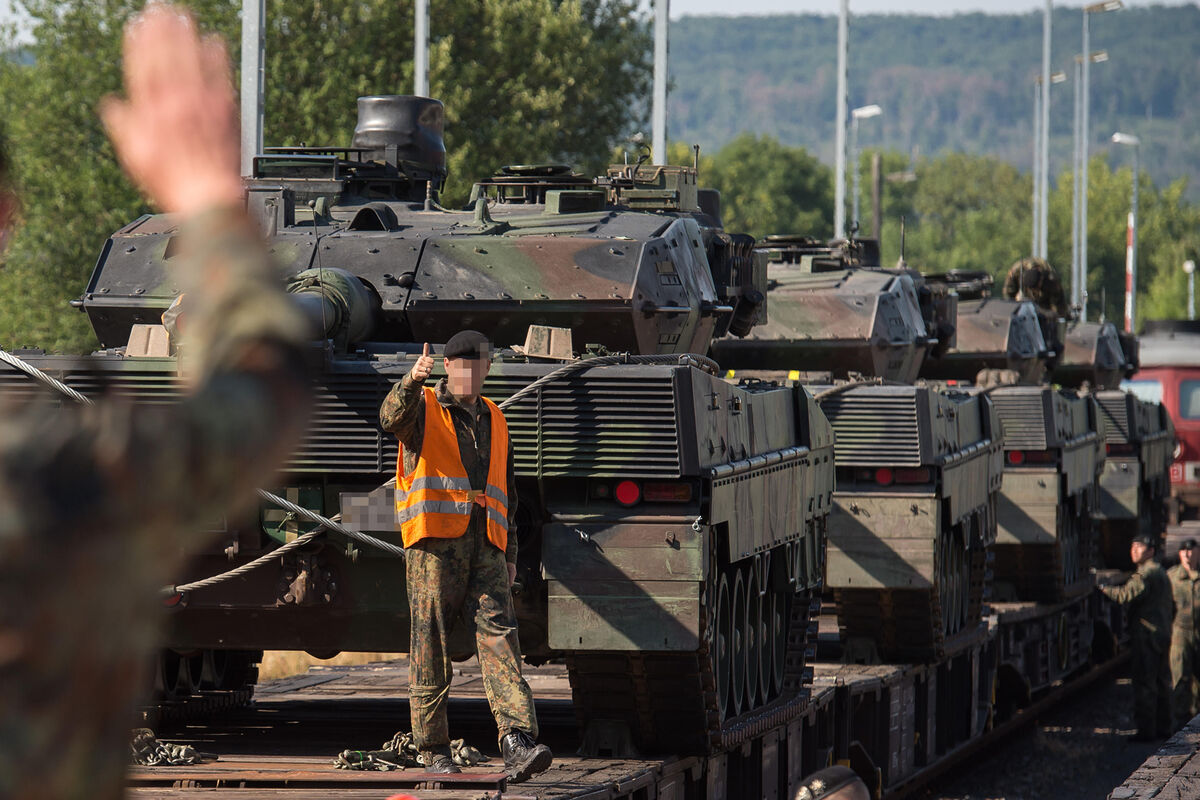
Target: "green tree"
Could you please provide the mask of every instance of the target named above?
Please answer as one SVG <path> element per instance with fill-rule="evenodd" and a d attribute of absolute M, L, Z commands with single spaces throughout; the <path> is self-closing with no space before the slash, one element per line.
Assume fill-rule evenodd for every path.
<path fill-rule="evenodd" d="M 727 144 L 712 157 L 711 166 L 702 170 L 701 183 L 721 191 L 724 228 L 730 231 L 748 233 L 758 238 L 771 234 L 805 234 L 822 238 L 831 237 L 833 226 L 833 184 L 831 171 L 802 148 L 786 147 L 772 137 L 743 134 Z"/>
<path fill-rule="evenodd" d="M 120 43 L 123 23 L 143 5 L 139 0 L 19 0 L 34 24 L 29 66 L 9 59 L 0 64 L 0 101 L 26 220 L 7 251 L 0 274 L 0 346 L 34 344 L 56 351 L 83 352 L 96 345 L 86 320 L 66 304 L 80 295 L 107 236 L 149 209 L 122 175 L 95 113 L 99 98 L 120 88 Z M 465 199 L 473 180 L 507 163 L 560 160 L 596 170 L 619 138 L 629 134 L 640 121 L 649 72 L 648 24 L 633 0 L 436 0 L 432 3 L 431 94 L 446 102 L 450 178 L 445 203 Z M 411 86 L 412 4 L 365 0 L 277 0 L 268 4 L 265 144 L 349 145 L 356 116 L 355 100 L 358 95 L 407 93 Z M 224 34 L 237 59 L 239 3 L 229 0 L 188 0 L 203 27 Z"/>

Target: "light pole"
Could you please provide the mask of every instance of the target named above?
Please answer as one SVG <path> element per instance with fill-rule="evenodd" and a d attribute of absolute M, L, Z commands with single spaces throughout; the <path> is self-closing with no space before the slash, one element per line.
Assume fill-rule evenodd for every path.
<path fill-rule="evenodd" d="M 243 0 L 241 63 L 241 175 L 252 176 L 254 156 L 263 151 L 263 97 L 265 21 L 265 0 Z"/>
<path fill-rule="evenodd" d="M 414 94 L 421 97 L 428 97 L 430 93 L 428 71 L 429 45 L 429 0 L 416 0 L 414 14 Z"/>
<path fill-rule="evenodd" d="M 1195 278 L 1195 262 L 1189 259 L 1184 262 L 1182 266 L 1183 270 L 1188 276 L 1188 298 L 1187 311 L 1189 320 L 1195 320 L 1195 288 L 1194 284 Z"/>
<path fill-rule="evenodd" d="M 1139 161 L 1140 139 L 1134 135 L 1117 132 L 1112 135 L 1112 142 L 1133 147 L 1133 165 L 1131 210 L 1128 216 L 1126 243 L 1126 288 L 1125 311 L 1125 331 L 1132 334 L 1136 310 L 1136 263 Z"/>
<path fill-rule="evenodd" d="M 652 119 L 652 155 L 654 164 L 665 165 L 667 161 L 667 109 L 669 4 L 669 0 L 655 0 L 655 51 L 653 80 Z"/>
<path fill-rule="evenodd" d="M 1073 166 L 1072 251 L 1071 279 L 1072 283 L 1072 304 L 1080 309 L 1081 320 L 1086 318 L 1087 284 L 1087 271 L 1084 265 L 1084 255 L 1086 251 L 1086 227 L 1084 223 L 1087 188 L 1086 178 L 1087 136 L 1083 120 L 1087 97 L 1084 91 L 1083 74 L 1089 63 L 1102 63 L 1108 61 L 1108 52 L 1101 50 L 1092 53 L 1085 58 L 1082 54 L 1076 55 L 1075 114 Z"/>
<path fill-rule="evenodd" d="M 834 237 L 840 239 L 846 236 L 845 217 L 846 121 L 848 97 L 847 93 L 848 47 L 848 0 L 840 0 L 839 7 L 837 41 L 837 88 L 836 109 L 837 119 L 835 131 L 835 208 Z"/>
<path fill-rule="evenodd" d="M 1082 67 L 1081 145 L 1081 164 L 1079 181 L 1081 188 L 1079 213 L 1080 223 L 1079 271 L 1082 277 L 1082 300 L 1081 319 L 1086 320 L 1087 292 L 1087 262 L 1088 168 L 1089 149 L 1090 59 L 1086 59 Z M 1103 13 L 1123 8 L 1122 0 L 1107 0 L 1083 7 L 1082 53 L 1086 54 L 1090 52 L 1090 36 L 1089 21 L 1092 14 Z"/>
<path fill-rule="evenodd" d="M 851 226 L 857 226 L 860 221 L 860 176 L 858 142 L 859 120 L 880 116 L 883 112 L 879 105 L 872 104 L 852 109 L 851 114 L 850 153 L 850 163 L 853 170 L 852 214 L 850 222 Z"/>
<path fill-rule="evenodd" d="M 1033 197 L 1033 233 L 1032 256 L 1046 258 L 1048 241 L 1047 232 L 1048 166 L 1042 157 L 1047 151 L 1048 133 L 1044 118 L 1039 110 L 1047 108 L 1049 91 L 1044 85 L 1042 75 L 1035 78 L 1034 154 L 1033 167 L 1034 180 Z M 1066 81 L 1066 74 L 1060 71 L 1050 75 L 1050 84 L 1058 84 Z"/>
<path fill-rule="evenodd" d="M 1051 50 L 1052 0 L 1046 0 L 1043 25 L 1043 47 L 1042 80 L 1045 87 L 1041 100 L 1041 147 L 1039 155 L 1039 171 L 1041 179 L 1041 191 L 1039 199 L 1039 255 L 1046 259 L 1047 241 L 1049 162 L 1050 110 L 1050 84 L 1056 82 L 1051 74 L 1050 60 Z"/>

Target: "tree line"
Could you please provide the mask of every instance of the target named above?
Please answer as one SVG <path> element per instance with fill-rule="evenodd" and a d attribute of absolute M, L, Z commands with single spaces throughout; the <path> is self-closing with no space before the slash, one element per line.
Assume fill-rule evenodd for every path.
<path fill-rule="evenodd" d="M 451 176 L 445 202 L 462 202 L 474 180 L 511 163 L 563 162 L 597 175 L 628 136 L 645 125 L 651 48 L 649 22 L 634 0 L 433 0 L 431 94 L 447 103 L 446 139 Z M 0 263 L 0 347 L 32 345 L 59 352 L 87 352 L 96 344 L 85 318 L 66 304 L 80 295 L 108 235 L 150 210 L 122 175 L 94 111 L 100 98 L 118 88 L 121 25 L 142 5 L 132 0 L 20 0 L 35 24 L 26 58 L 0 61 L 0 108 L 25 218 Z M 269 145 L 349 145 L 359 94 L 406 93 L 411 85 L 411 6 L 378 0 L 273 0 L 268 4 L 265 141 Z M 955 268 L 986 269 L 999 276 L 1030 248 L 1031 178 L 1000 157 L 954 153 L 918 157 L 889 149 L 882 158 L 881 236 L 885 265 L 900 257 L 901 219 L 905 228 L 905 260 L 916 269 L 939 272 Z M 754 234 L 799 233 L 823 238 L 832 236 L 834 177 L 819 152 L 761 133 L 737 135 L 700 156 L 701 183 L 721 190 L 726 229 Z M 1140 319 L 1182 315 L 1186 306 L 1183 260 L 1200 256 L 1200 208 L 1189 199 L 1183 178 L 1162 185 L 1143 173 L 1141 180 Z M 1089 316 L 1119 317 L 1123 287 L 1124 227 L 1132 177 L 1128 166 L 1096 155 L 1089 174 Z M 1065 274 L 1070 260 L 1071 181 L 1062 175 L 1049 201 L 1050 261 Z M 223 34 L 237 49 L 239 4 L 228 0 L 196 0 L 192 4 L 202 25 Z M 869 155 L 861 154 L 864 231 L 872 230 Z M 670 163 L 692 163 L 691 147 L 681 141 L 670 148 Z"/>

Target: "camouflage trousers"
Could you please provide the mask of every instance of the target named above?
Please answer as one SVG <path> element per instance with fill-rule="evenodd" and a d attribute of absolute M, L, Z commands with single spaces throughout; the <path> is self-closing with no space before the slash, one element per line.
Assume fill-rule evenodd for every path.
<path fill-rule="evenodd" d="M 423 753 L 448 752 L 450 741 L 447 716 L 447 704 L 452 672 L 451 656 L 448 646 L 450 632 L 461 617 L 474 622 L 477 651 L 484 687 L 501 737 L 514 730 L 524 731 L 536 740 L 538 729 L 532 693 L 521 673 L 518 634 L 504 553 L 487 540 L 485 527 L 473 518 L 465 536 L 449 539 L 425 538 L 408 547 L 406 564 L 411 624 L 410 661 L 410 701 L 412 730 L 417 748 Z"/>
<path fill-rule="evenodd" d="M 1138 632 L 1135 622 L 1135 629 L 1131 638 L 1131 680 L 1134 693 L 1134 720 L 1140 734 L 1147 736 L 1168 736 L 1171 732 L 1171 676 L 1168 660 L 1168 643 L 1160 638 Z"/>
<path fill-rule="evenodd" d="M 1200 638 L 1195 631 L 1187 631 L 1176 628 L 1172 632 L 1172 639 L 1170 649 L 1170 661 L 1171 679 L 1173 688 L 1172 701 L 1175 728 L 1177 729 L 1188 722 L 1200 712 L 1198 705 L 1200 698 Z"/>

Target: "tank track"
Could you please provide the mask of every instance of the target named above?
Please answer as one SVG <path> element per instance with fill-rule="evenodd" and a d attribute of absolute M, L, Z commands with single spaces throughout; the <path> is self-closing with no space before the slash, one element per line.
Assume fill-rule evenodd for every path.
<path fill-rule="evenodd" d="M 733 748 L 795 717 L 807 705 L 813 670 L 807 664 L 815 649 L 820 589 L 790 594 L 781 692 L 767 702 L 722 719 L 712 648 L 714 641 L 711 603 L 701 604 L 701 648 L 693 652 L 578 652 L 567 654 L 566 662 L 585 753 L 620 757 L 653 753 L 704 754 Z M 596 733 L 613 728 L 627 730 L 633 742 L 624 743 Z M 715 592 L 714 581 L 707 589 Z"/>
<path fill-rule="evenodd" d="M 152 702 L 141 708 L 139 714 L 143 726 L 158 730 L 192 722 L 247 706 L 251 703 L 258 674 L 257 664 L 262 655 L 260 651 L 201 651 L 185 658 L 167 650 L 157 656 L 154 668 L 155 682 Z"/>

